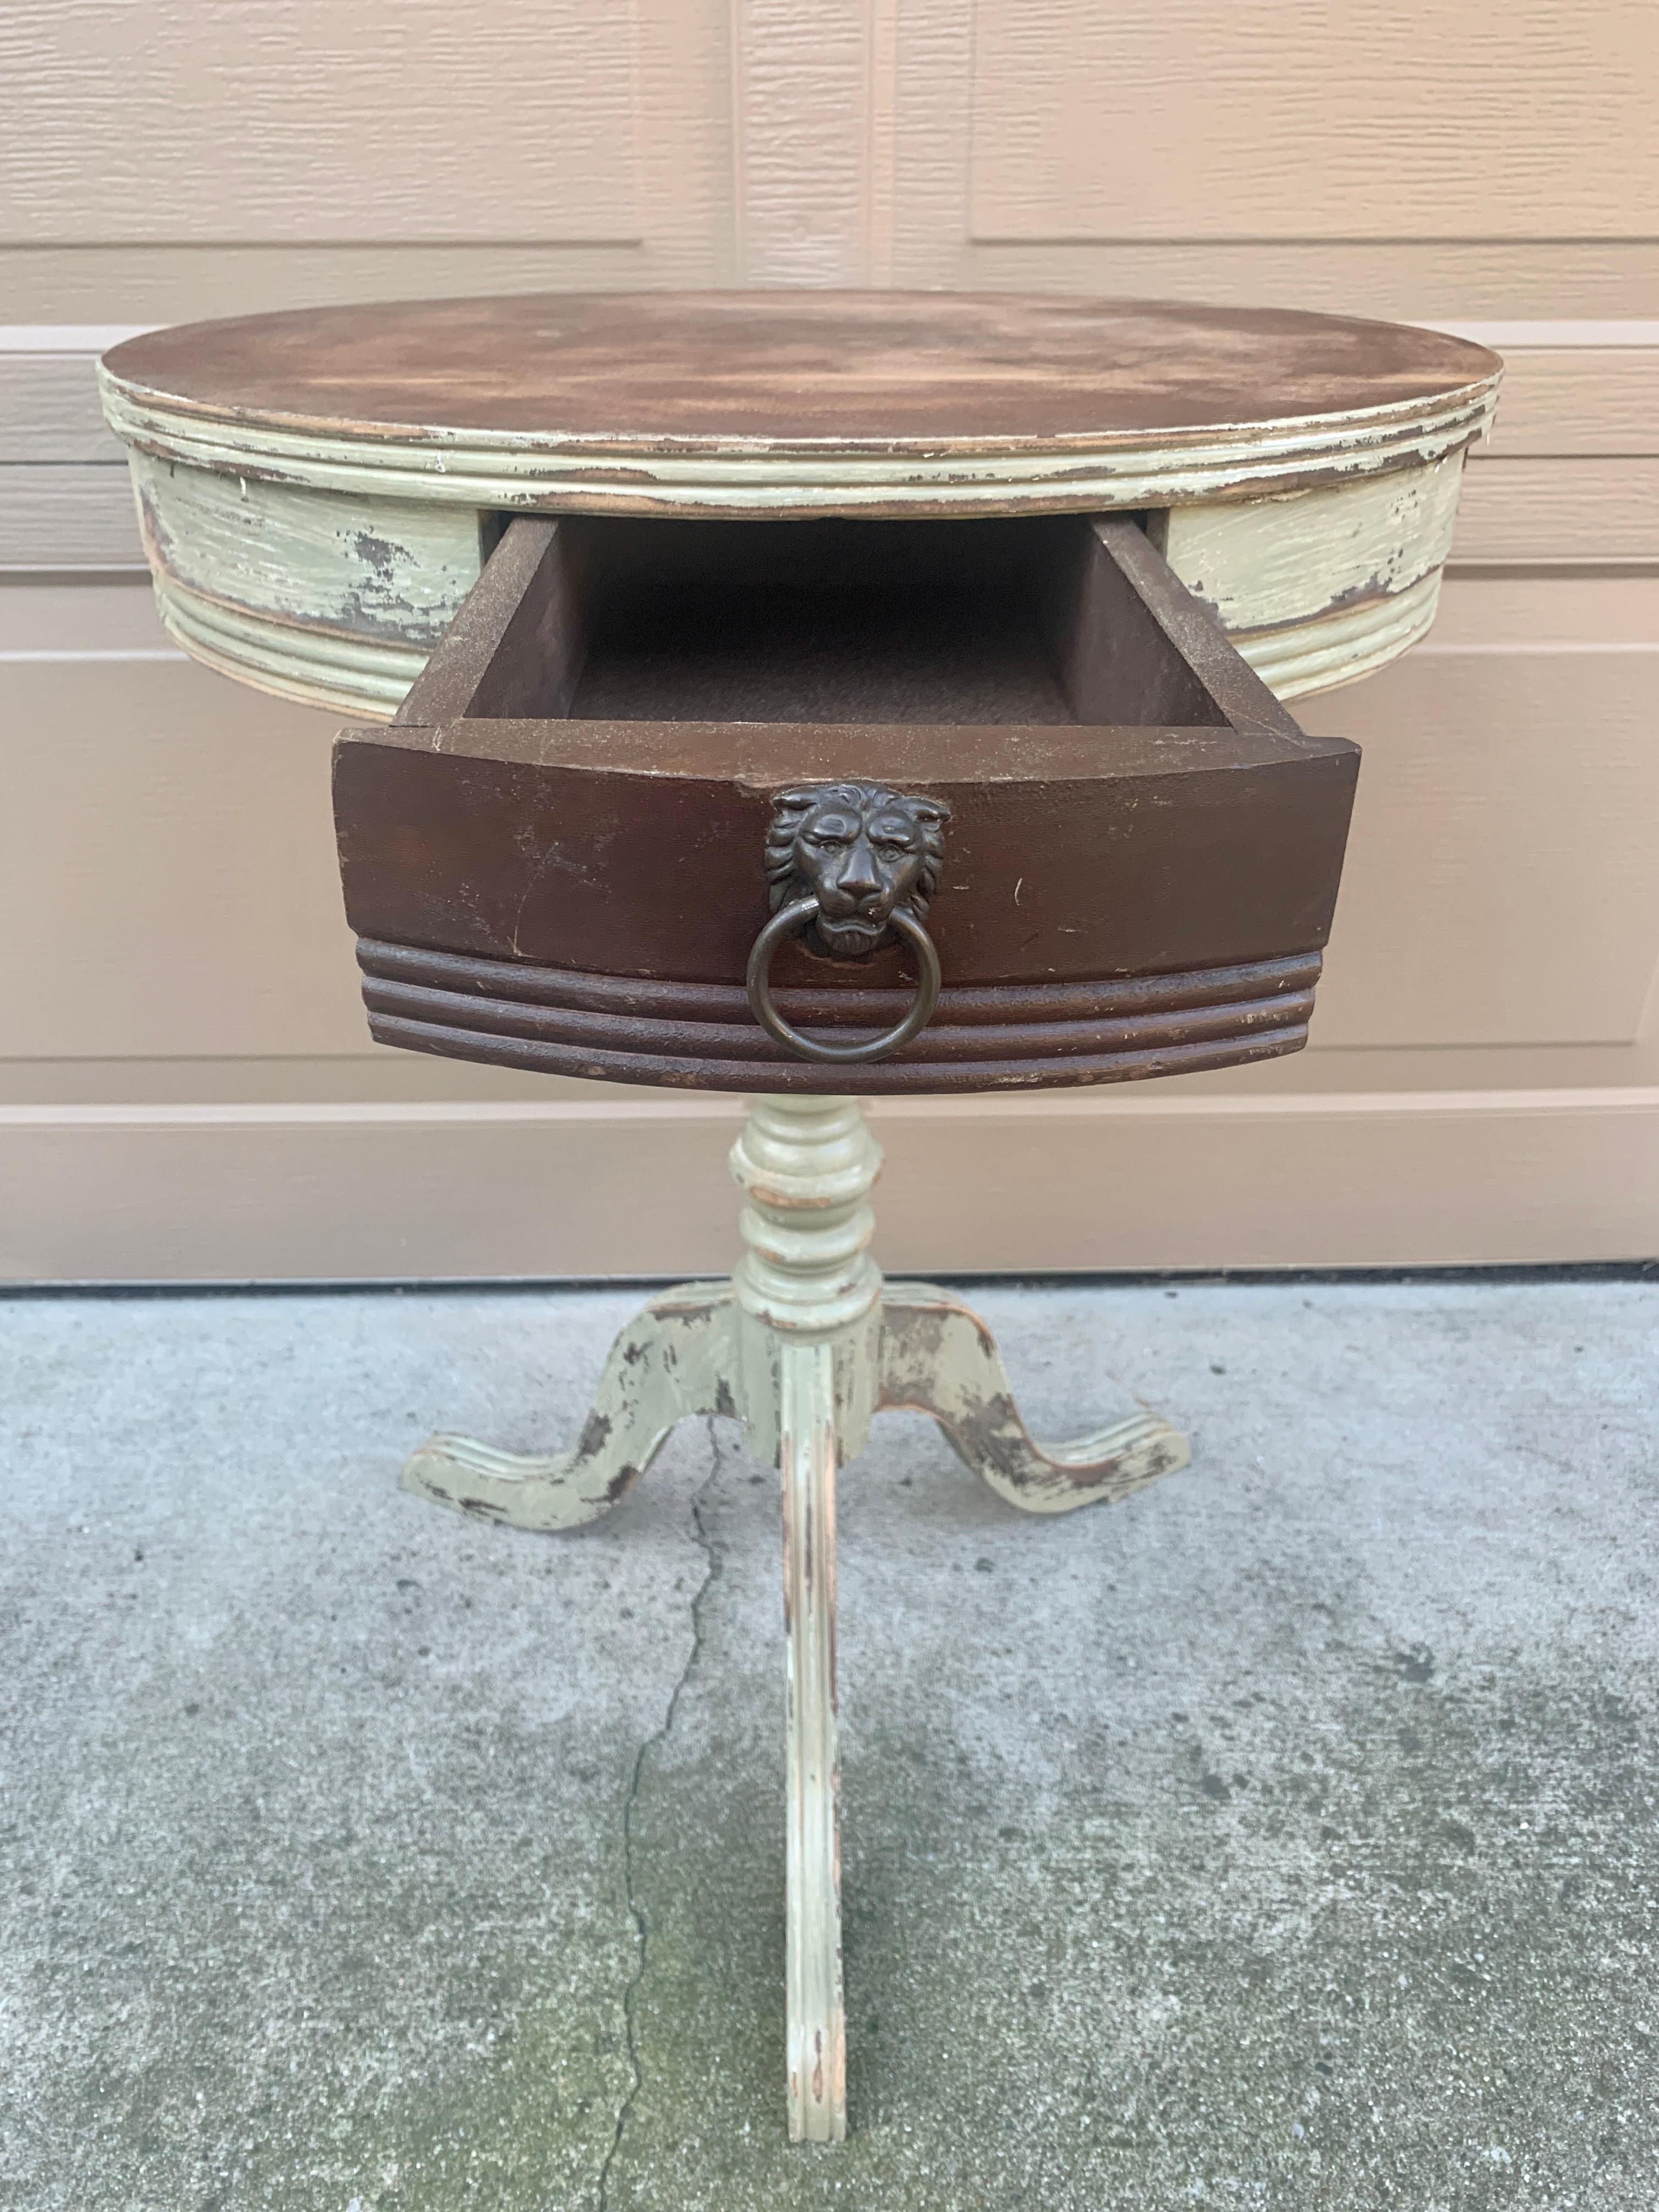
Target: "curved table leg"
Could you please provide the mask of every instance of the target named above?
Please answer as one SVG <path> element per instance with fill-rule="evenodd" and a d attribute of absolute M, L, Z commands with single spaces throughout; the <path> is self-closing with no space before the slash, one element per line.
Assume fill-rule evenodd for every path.
<path fill-rule="evenodd" d="M 791 2141 L 841 2142 L 846 2135 L 846 2040 L 840 1892 L 838 1716 L 836 1672 L 836 1419 L 833 1354 L 828 1343 L 809 1341 L 781 1348 L 780 1395 L 787 1673 L 786 1987 L 787 2123 Z"/>
<path fill-rule="evenodd" d="M 854 1101 L 809 1097 L 757 1099 L 731 1164 L 749 1199 L 739 1225 L 747 1249 L 731 1284 L 684 1285 L 653 1298 L 615 1340 L 583 1435 L 569 1453 L 520 1456 L 448 1434 L 429 1438 L 404 1470 L 406 1489 L 456 1510 L 526 1529 L 568 1529 L 599 1516 L 637 1480 L 680 1418 L 714 1413 L 742 1419 L 763 1457 L 775 1454 L 782 1474 L 787 1680 L 786 1948 L 788 2129 L 792 2139 L 834 2142 L 845 2137 L 845 2016 L 841 1950 L 835 1619 L 836 1479 L 839 1461 L 862 1448 L 874 1406 L 921 1409 L 937 1419 L 963 1460 L 1006 1501 L 1028 1511 L 1054 1512 L 1125 1495 L 1188 1463 L 1188 1440 L 1164 1420 L 1142 1415 L 1068 1444 L 1038 1445 L 1024 1429 L 992 1334 L 966 1306 L 927 1284 L 883 1285 L 866 1249 L 874 1224 L 866 1201 L 881 1158 Z"/>
<path fill-rule="evenodd" d="M 933 1416 L 963 1462 L 1005 1500 L 1025 1511 L 1055 1514 L 1097 1500 L 1115 1501 L 1189 1463 L 1188 1437 L 1160 1418 L 1142 1414 L 1068 1443 L 1041 1445 L 1031 1437 L 1015 1403 L 999 1350 L 989 1330 L 968 1307 L 929 1284 L 889 1284 L 882 1295 L 881 1407 L 918 1410 Z"/>
<path fill-rule="evenodd" d="M 677 1422 L 686 1416 L 735 1412 L 725 1376 L 734 1310 L 729 1285 L 689 1285 L 660 1293 L 629 1322 L 613 1344 L 587 1421 L 574 1449 L 552 1455 L 514 1455 L 452 1433 L 436 1434 L 422 1445 L 403 1469 L 402 1486 L 416 1495 L 476 1517 L 528 1530 L 565 1530 L 593 1520 L 617 1504 L 647 1468 Z"/>

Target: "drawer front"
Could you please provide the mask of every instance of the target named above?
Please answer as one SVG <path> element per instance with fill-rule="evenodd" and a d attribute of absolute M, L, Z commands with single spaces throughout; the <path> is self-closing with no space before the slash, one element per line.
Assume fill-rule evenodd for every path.
<path fill-rule="evenodd" d="M 710 544 L 644 531 L 601 543 L 551 524 L 515 524 L 396 726 L 346 732 L 336 752 L 335 796 L 342 872 L 374 1035 L 390 1043 L 574 1074 L 731 1089 L 934 1090 L 1109 1081 L 1270 1055 L 1300 1045 L 1333 915 L 1358 760 L 1352 744 L 1302 733 L 1132 524 L 1046 526 L 1042 536 L 916 538 L 874 548 L 842 536 Z M 862 717 L 895 696 L 945 698 L 976 654 L 975 698 L 1027 698 L 1053 717 L 967 723 Z M 662 707 L 700 693 L 732 716 L 801 694 L 835 694 L 848 720 L 665 720 Z M 805 1054 L 857 1048 L 902 1025 L 910 1007 L 923 1027 L 876 1058 L 828 1066 Z M 795 562 L 773 615 L 755 616 L 775 560 Z M 1004 629 L 1005 582 L 1030 586 L 1030 617 Z M 867 629 L 847 565 L 856 557 L 874 578 Z M 908 615 L 910 570 L 933 562 Z M 884 889 L 874 854 L 896 854 Z"/>
<path fill-rule="evenodd" d="M 1293 1049 L 1301 1043 L 1334 905 L 1358 756 L 1338 741 L 1289 759 L 1236 731 L 769 731 L 702 732 L 703 772 L 631 771 L 613 759 L 623 742 L 665 755 L 684 732 L 531 724 L 497 726 L 573 753 L 586 738 L 605 764 L 465 757 L 397 745 L 368 732 L 339 748 L 335 793 L 349 919 L 360 937 L 374 1032 L 386 1041 L 569 1073 L 738 1088 L 965 1089 L 1154 1074 Z M 776 795 L 805 784 L 839 784 L 860 772 L 948 809 L 944 862 L 926 916 L 945 979 L 938 1011 L 921 1036 L 888 1061 L 828 1075 L 794 1059 L 760 1031 L 744 999 L 745 964 L 770 912 L 765 854 Z M 890 1027 L 915 986 L 915 957 L 899 942 L 854 960 L 832 959 L 794 939 L 781 946 L 771 973 L 787 1018 L 848 1032 Z M 724 775 L 707 772 L 720 737 L 732 756 Z M 1003 775 L 968 773 L 988 752 L 1004 759 Z M 1118 759 L 1109 772 L 1089 757 L 1102 739 Z"/>

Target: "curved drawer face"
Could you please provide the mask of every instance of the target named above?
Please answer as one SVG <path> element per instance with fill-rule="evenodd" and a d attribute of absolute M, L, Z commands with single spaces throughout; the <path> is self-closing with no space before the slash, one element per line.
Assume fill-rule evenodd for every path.
<path fill-rule="evenodd" d="M 728 1089 L 963 1090 L 1125 1079 L 1272 1055 L 1301 1045 L 1336 895 L 1358 756 L 1345 740 L 1307 738 L 1242 663 L 1133 524 L 1056 524 L 1042 533 L 854 544 L 860 576 L 849 582 L 842 539 L 759 543 L 760 568 L 731 540 L 711 583 L 702 541 L 582 541 L 564 525 L 517 524 L 393 728 L 344 732 L 336 754 L 336 811 L 348 915 L 358 933 L 373 1033 L 387 1043 L 568 1073 Z M 785 793 L 860 783 L 929 802 L 944 842 L 922 907 L 944 975 L 941 1000 L 920 1036 L 878 1064 L 826 1066 L 795 1057 L 758 1026 L 744 989 L 750 951 L 782 894 L 768 879 L 768 840 Z M 917 963 L 896 938 L 854 959 L 797 937 L 781 943 L 770 970 L 785 1020 L 839 1042 L 890 1028 L 910 1001 Z M 979 704 L 1014 720 L 873 719 L 908 698 L 918 714 Z M 719 709 L 720 720 L 666 719 L 667 700 Z M 738 719 L 749 702 L 778 719 Z"/>
<path fill-rule="evenodd" d="M 1279 1055 L 1304 1044 L 1322 958 L 1319 953 L 1079 986 L 945 987 L 933 1019 L 917 1039 L 886 1060 L 835 1073 L 792 1056 L 757 1027 L 740 987 L 654 983 L 439 953 L 361 939 L 358 951 L 372 1034 L 381 1042 L 547 1073 L 694 1087 L 778 1091 L 947 1091 L 1075 1085 L 1168 1074 Z M 809 984 L 778 993 L 781 1012 L 798 1028 L 839 1040 L 873 1034 L 900 1019 L 910 998 L 908 988 L 815 989 Z"/>
<path fill-rule="evenodd" d="M 794 786 L 866 780 L 935 799 L 951 811 L 945 867 L 927 919 L 951 984 L 1044 986 L 1224 965 L 1320 949 L 1334 902 L 1356 766 L 1352 750 L 1334 739 L 1290 755 L 1263 737 L 1212 730 L 844 729 L 757 726 L 732 744 L 720 727 L 500 724 L 501 743 L 549 749 L 541 730 L 559 726 L 562 758 L 501 759 L 422 747 L 368 739 L 342 748 L 335 783 L 349 915 L 362 935 L 501 960 L 685 983 L 741 983 L 750 949 L 770 911 L 763 854 L 776 796 Z M 830 961 L 787 945 L 775 962 L 779 984 L 891 990 L 911 963 L 896 944 L 855 963 Z M 617 752 L 657 744 L 660 766 L 619 766 Z M 672 758 L 673 742 L 703 754 L 695 767 Z"/>

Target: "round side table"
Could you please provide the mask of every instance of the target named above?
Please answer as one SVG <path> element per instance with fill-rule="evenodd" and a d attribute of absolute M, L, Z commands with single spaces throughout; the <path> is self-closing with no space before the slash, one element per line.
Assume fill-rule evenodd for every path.
<path fill-rule="evenodd" d="M 434 1436 L 403 1476 L 418 1496 L 521 1529 L 574 1528 L 618 1502 L 682 1417 L 734 1416 L 781 1472 L 787 1656 L 787 2112 L 793 2137 L 833 2142 L 846 2132 L 835 1659 L 835 1475 L 888 1406 L 929 1412 L 971 1468 L 1012 1506 L 1047 1513 L 1121 1497 L 1188 1463 L 1187 1439 L 1149 1415 L 1058 1445 L 1027 1433 L 990 1334 L 968 1308 L 933 1285 L 884 1282 L 869 1251 L 878 1156 L 859 1096 L 1100 1084 L 1275 1057 L 1303 1044 L 1336 896 L 1358 752 L 1301 732 L 1283 702 L 1380 667 L 1427 631 L 1450 540 L 1464 452 L 1491 419 L 1501 364 L 1479 347 L 1425 331 L 1333 317 L 1042 296 L 781 293 L 533 296 L 326 309 L 197 325 L 129 341 L 101 365 L 106 411 L 125 441 L 163 622 L 187 652 L 244 682 L 348 714 L 334 769 L 342 872 L 373 1035 L 403 1048 L 568 1074 L 753 1094 L 732 1157 L 744 1250 L 729 1281 L 662 1292 L 622 1332 L 575 1446 L 541 1458 Z"/>

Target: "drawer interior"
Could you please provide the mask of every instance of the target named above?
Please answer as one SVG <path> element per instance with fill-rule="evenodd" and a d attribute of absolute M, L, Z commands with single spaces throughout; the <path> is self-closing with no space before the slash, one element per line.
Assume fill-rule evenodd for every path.
<path fill-rule="evenodd" d="M 1033 726 L 1148 725 L 1218 728 L 1231 715 L 1185 646 L 1193 604 L 1133 520 L 1066 517 L 732 522 L 695 519 L 523 518 L 507 529 L 480 585 L 397 719 L 426 726 L 457 718 L 567 719 L 589 723 Z"/>
<path fill-rule="evenodd" d="M 1358 757 L 1351 744 L 1303 733 L 1129 518 L 760 524 L 524 517 L 512 523 L 391 726 L 343 731 L 336 751 L 335 799 L 343 881 L 375 1036 L 386 1042 L 571 1074 L 729 1089 L 960 1090 L 1106 1081 L 1228 1064 L 1298 1048 L 1335 899 Z M 768 840 L 800 786 L 854 783 L 928 798 L 950 824 L 925 920 L 945 980 L 934 1019 L 890 1060 L 830 1068 L 793 1057 L 756 1023 L 744 982 L 752 948 L 772 914 Z M 915 991 L 915 948 L 899 933 L 858 957 L 836 957 L 798 933 L 776 947 L 769 979 L 789 1019 L 878 1028 L 901 1017 Z"/>
<path fill-rule="evenodd" d="M 1076 533 L 1046 519 L 1033 522 L 827 520 L 765 524 L 690 520 L 588 526 L 591 570 L 589 639 L 586 663 L 569 708 L 573 717 L 606 720 L 831 722 L 1060 723 L 1076 720 L 1045 631 L 1042 582 L 1058 568 Z"/>

